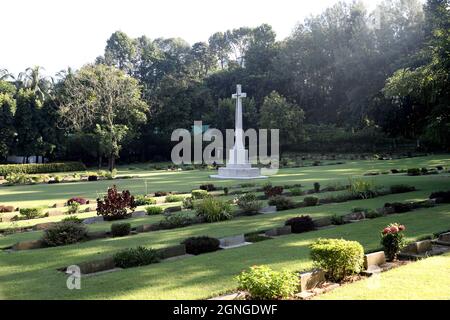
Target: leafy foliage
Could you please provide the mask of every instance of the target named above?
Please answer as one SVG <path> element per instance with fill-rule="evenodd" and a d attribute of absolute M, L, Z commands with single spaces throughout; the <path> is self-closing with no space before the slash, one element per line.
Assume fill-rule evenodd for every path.
<path fill-rule="evenodd" d="M 161 256 L 159 252 L 153 249 L 140 246 L 136 248 L 131 248 L 125 249 L 113 255 L 114 262 L 117 267 L 124 268 L 129 268 L 148 265 L 150 264 L 157 263 L 161 260 Z"/>
<path fill-rule="evenodd" d="M 119 193 L 115 184 L 113 187 L 109 188 L 107 194 L 103 200 L 97 198 L 97 215 L 102 215 L 105 220 L 115 220 L 127 218 L 131 216 L 131 212 L 133 212 L 136 207 L 133 197 L 127 189 Z"/>
<path fill-rule="evenodd" d="M 59 222 L 45 230 L 42 239 L 44 243 L 48 246 L 59 246 L 71 244 L 76 243 L 82 240 L 86 236 L 87 232 L 85 225 L 72 221 L 67 221 L 63 222 Z"/>
<path fill-rule="evenodd" d="M 200 236 L 202 237 L 192 237 L 187 239 L 182 242 L 186 247 L 186 253 L 195 255 L 199 255 L 199 254 L 211 252 L 219 250 L 220 241 L 218 239 L 205 236 Z"/>
<path fill-rule="evenodd" d="M 210 196 L 208 196 L 199 203 L 195 205 L 196 215 L 204 219 L 208 222 L 217 222 L 232 219 L 233 215 L 232 208 L 230 203 Z"/>

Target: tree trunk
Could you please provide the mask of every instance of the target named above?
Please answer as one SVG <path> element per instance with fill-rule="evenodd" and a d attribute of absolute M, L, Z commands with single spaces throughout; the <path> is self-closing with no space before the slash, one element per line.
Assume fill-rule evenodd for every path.
<path fill-rule="evenodd" d="M 99 155 L 98 158 L 98 169 L 100 170 L 102 166 L 102 155 Z"/>
<path fill-rule="evenodd" d="M 115 165 L 115 157 L 112 153 L 109 158 L 109 171 L 112 171 L 114 169 Z"/>

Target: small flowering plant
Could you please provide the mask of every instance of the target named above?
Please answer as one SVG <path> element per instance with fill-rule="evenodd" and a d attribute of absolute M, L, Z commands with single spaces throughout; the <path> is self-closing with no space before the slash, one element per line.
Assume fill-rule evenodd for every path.
<path fill-rule="evenodd" d="M 399 252 L 405 246 L 404 235 L 403 231 L 405 231 L 405 226 L 397 223 L 393 223 L 384 228 L 381 233 L 381 243 L 384 249 L 385 254 L 388 261 L 392 261 L 396 259 Z"/>

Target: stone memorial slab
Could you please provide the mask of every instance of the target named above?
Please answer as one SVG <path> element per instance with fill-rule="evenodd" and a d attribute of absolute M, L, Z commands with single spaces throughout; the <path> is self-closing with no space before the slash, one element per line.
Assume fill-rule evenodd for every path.
<path fill-rule="evenodd" d="M 315 271 L 300 274 L 301 293 L 302 292 L 316 288 L 319 285 L 325 282 L 325 272 L 322 270 L 313 270 Z"/>
<path fill-rule="evenodd" d="M 439 236 L 439 241 L 442 242 L 446 243 L 450 243 L 450 232 L 445 233 L 441 234 Z"/>
<path fill-rule="evenodd" d="M 146 216 L 146 212 L 144 211 L 137 211 L 132 213 L 132 218 L 142 217 Z"/>
<path fill-rule="evenodd" d="M 277 210 L 276 206 L 269 206 L 267 207 L 261 208 L 259 211 L 260 214 L 264 214 L 275 213 L 277 212 Z"/>
<path fill-rule="evenodd" d="M 85 262 L 78 264 L 79 267 L 82 274 L 89 274 L 103 271 L 113 269 L 115 268 L 115 265 L 113 257 L 108 257 L 106 258 L 93 261 Z"/>
<path fill-rule="evenodd" d="M 332 225 L 332 222 L 330 218 L 328 217 L 323 217 L 325 218 L 315 219 L 314 218 L 313 222 L 316 228 L 326 227 Z"/>
<path fill-rule="evenodd" d="M 165 248 L 160 249 L 158 250 L 162 257 L 162 259 L 166 259 L 174 257 L 186 255 L 186 248 L 184 244 L 180 244 L 180 245 L 173 246 Z"/>
<path fill-rule="evenodd" d="M 182 211 L 182 207 L 180 206 L 171 206 L 173 207 L 168 207 L 164 209 L 164 213 L 170 213 Z"/>
<path fill-rule="evenodd" d="M 243 234 L 241 235 L 228 237 L 220 239 L 220 248 L 224 249 L 235 248 L 251 244 L 250 242 L 246 242 L 245 240 L 245 236 Z"/>
<path fill-rule="evenodd" d="M 87 234 L 87 238 L 91 240 L 106 238 L 109 236 L 107 232 L 108 231 L 96 231 L 94 232 L 88 232 Z"/>
<path fill-rule="evenodd" d="M 34 226 L 33 225 L 33 230 L 37 231 L 40 230 L 45 230 L 57 224 L 54 222 L 49 222 L 47 223 L 41 223 Z"/>
<path fill-rule="evenodd" d="M 16 243 L 12 248 L 14 250 L 26 250 L 42 248 L 44 247 L 44 245 L 43 241 L 39 240 L 31 240 L 29 241 L 24 241 Z"/>
<path fill-rule="evenodd" d="M 386 263 L 386 260 L 384 251 L 379 251 L 374 253 L 366 254 L 364 257 L 364 267 L 366 270 L 373 266 L 378 266 L 382 265 Z"/>
<path fill-rule="evenodd" d="M 271 237 L 281 236 L 284 235 L 291 234 L 291 226 L 282 226 L 284 227 L 280 227 L 269 230 L 265 232 L 265 235 Z"/>
<path fill-rule="evenodd" d="M 93 217 L 85 219 L 83 221 L 84 224 L 92 224 L 102 222 L 104 222 L 104 220 L 103 216 L 95 216 L 97 217 Z"/>

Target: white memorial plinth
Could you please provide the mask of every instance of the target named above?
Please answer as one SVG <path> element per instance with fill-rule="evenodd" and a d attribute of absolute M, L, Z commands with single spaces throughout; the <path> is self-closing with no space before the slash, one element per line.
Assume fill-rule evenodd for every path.
<path fill-rule="evenodd" d="M 246 93 L 242 93 L 241 89 L 241 85 L 237 85 L 237 93 L 232 95 L 232 99 L 236 99 L 235 124 L 235 143 L 232 149 L 229 150 L 229 158 L 228 162 L 224 168 L 219 168 L 218 175 L 211 175 L 210 178 L 223 179 L 263 179 L 268 177 L 266 176 L 261 176 L 261 172 L 259 168 L 252 168 L 252 167 L 248 160 L 248 150 L 245 149 L 243 141 L 244 139 L 242 113 L 242 98 L 246 98 Z"/>

